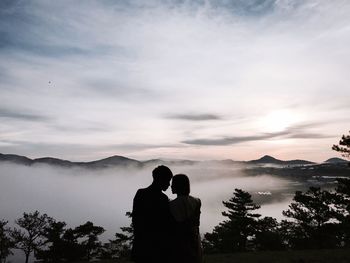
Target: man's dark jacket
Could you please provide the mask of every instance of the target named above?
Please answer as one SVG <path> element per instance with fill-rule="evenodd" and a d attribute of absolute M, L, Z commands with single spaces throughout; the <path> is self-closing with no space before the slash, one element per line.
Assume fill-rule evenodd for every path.
<path fill-rule="evenodd" d="M 138 190 L 134 198 L 133 202 L 132 221 L 134 229 L 134 238 L 132 254 L 132 259 L 136 262 L 145 262 L 150 263 L 167 262 L 169 253 L 169 235 L 171 218 L 169 208 L 169 199 L 160 189 L 153 185 L 146 188 Z"/>

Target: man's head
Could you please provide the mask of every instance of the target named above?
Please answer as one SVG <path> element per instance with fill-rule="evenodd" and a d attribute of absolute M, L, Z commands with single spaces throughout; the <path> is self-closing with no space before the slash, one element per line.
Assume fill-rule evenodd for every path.
<path fill-rule="evenodd" d="M 161 188 L 162 191 L 166 191 L 170 184 L 171 178 L 172 180 L 173 175 L 171 171 L 167 166 L 162 165 L 157 167 L 152 171 L 153 181 L 153 183 L 157 185 Z"/>

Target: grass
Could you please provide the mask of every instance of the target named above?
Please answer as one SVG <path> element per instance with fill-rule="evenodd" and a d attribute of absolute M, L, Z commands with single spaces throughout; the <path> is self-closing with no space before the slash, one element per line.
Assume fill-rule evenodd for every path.
<path fill-rule="evenodd" d="M 322 250 L 308 250 L 286 251 L 274 251 L 256 252 L 252 252 L 229 254 L 205 255 L 204 259 L 204 263 L 350 263 L 350 249 L 326 249 Z M 105 263 L 129 263 L 132 261 L 114 260 L 107 260 L 98 262 Z"/>
<path fill-rule="evenodd" d="M 342 249 L 334 249 L 330 250 L 324 249 L 326 250 L 308 250 L 286 251 L 275 251 L 257 252 L 253 252 L 230 254 L 206 255 L 204 262 L 207 263 L 261 263 L 350 263 L 350 250 Z"/>

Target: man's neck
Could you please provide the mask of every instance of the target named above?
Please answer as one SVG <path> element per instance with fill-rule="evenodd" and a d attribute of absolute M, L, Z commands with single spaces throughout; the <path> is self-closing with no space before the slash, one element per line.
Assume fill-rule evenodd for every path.
<path fill-rule="evenodd" d="M 152 182 L 152 185 L 151 183 L 150 188 L 154 189 L 156 191 L 162 192 L 162 190 L 159 185 L 154 182 Z"/>

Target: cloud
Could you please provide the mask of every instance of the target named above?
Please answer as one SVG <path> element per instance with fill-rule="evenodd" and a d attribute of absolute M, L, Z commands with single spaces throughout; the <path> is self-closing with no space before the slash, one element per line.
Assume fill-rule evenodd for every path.
<path fill-rule="evenodd" d="M 0 118 L 13 119 L 21 120 L 26 121 L 48 121 L 51 119 L 46 116 L 28 113 L 24 113 L 23 111 L 16 111 L 8 109 L 2 108 L 0 108 Z"/>
<path fill-rule="evenodd" d="M 285 134 L 285 132 L 281 133 L 269 133 L 260 135 L 252 136 L 247 136 L 231 137 L 227 137 L 216 139 L 201 139 L 187 140 L 181 142 L 187 144 L 200 145 L 227 145 L 236 144 L 244 142 L 253 141 L 266 140 L 278 137 Z"/>
<path fill-rule="evenodd" d="M 241 0 L 229 1 L 221 0 L 217 0 L 215 1 L 209 1 L 211 4 L 211 6 L 229 10 L 235 14 L 238 15 L 248 15 L 250 16 L 265 15 L 270 12 L 273 11 L 276 3 L 276 0 Z"/>
<path fill-rule="evenodd" d="M 116 96 L 116 98 L 123 99 L 127 98 L 132 99 L 140 98 L 143 99 L 150 98 L 148 99 L 155 98 L 157 95 L 149 89 L 137 87 L 133 87 L 125 83 L 120 82 L 117 78 L 111 79 L 113 78 L 106 77 L 104 78 L 86 80 L 84 86 L 89 88 L 93 92 L 101 96 Z"/>
<path fill-rule="evenodd" d="M 174 0 L 86 1 L 79 3 L 70 0 L 54 1 L 6 1 L 0 1 L 0 99 L 5 109 L 17 109 L 19 105 L 25 105 L 26 111 L 14 110 L 15 114 L 3 113 L 1 130 L 6 132 L 7 138 L 30 142 L 41 138 L 44 143 L 75 143 L 85 145 L 93 142 L 104 146 L 106 152 L 112 151 L 106 146 L 134 142 L 140 145 L 165 145 L 169 142 L 185 142 L 180 150 L 152 151 L 153 156 L 163 154 L 170 158 L 185 155 L 191 159 L 202 155 L 193 145 L 224 145 L 283 138 L 324 138 L 323 143 L 328 144 L 326 135 L 344 128 L 344 121 L 335 121 L 324 126 L 324 130 L 309 128 L 292 131 L 285 135 L 265 134 L 270 130 L 258 125 L 258 118 L 293 105 L 287 109 L 307 123 L 334 119 L 338 116 L 349 116 L 347 104 L 350 97 L 348 86 L 350 79 L 347 70 L 350 66 L 349 3 L 345 1 L 309 0 L 233 0 L 182 1 Z M 62 155 L 68 150 L 56 147 L 44 146 L 37 148 L 30 148 L 36 154 L 52 155 L 51 150 Z M 241 158 L 225 151 L 212 151 L 213 156 L 228 154 L 227 158 Z M 52 117 L 46 125 L 41 125 L 40 113 Z M 13 119 L 37 121 L 30 126 Z M 87 151 L 82 148 L 74 154 L 84 157 Z M 182 120 L 181 125 L 168 119 Z M 229 131 L 242 132 L 231 136 Z M 25 149 L 18 146 L 19 153 Z M 240 122 L 233 116 L 240 116 Z"/>
<path fill-rule="evenodd" d="M 335 135 L 330 135 L 314 133 L 309 133 L 305 132 L 303 133 L 294 133 L 287 136 L 288 138 L 301 139 L 318 139 L 329 138 L 333 138 L 334 136 Z"/>
<path fill-rule="evenodd" d="M 214 114 L 175 114 L 173 115 L 168 115 L 167 118 L 174 119 L 186 120 L 191 121 L 201 121 L 214 120 L 218 120 L 222 119 L 222 117 L 218 115 Z"/>
<path fill-rule="evenodd" d="M 302 139 L 314 139 L 331 138 L 335 136 L 333 135 L 325 134 L 321 133 L 309 132 L 310 128 L 311 130 L 329 124 L 329 122 L 333 122 L 331 121 L 328 122 L 324 121 L 321 122 L 304 123 L 292 126 L 287 129 L 287 138 Z"/>
<path fill-rule="evenodd" d="M 260 141 L 274 139 L 283 139 L 287 138 L 300 139 L 314 139 L 331 138 L 335 136 L 331 135 L 328 135 L 320 133 L 313 133 L 306 130 L 308 128 L 312 128 L 319 127 L 322 123 L 310 123 L 306 124 L 301 124 L 289 127 L 283 131 L 279 132 L 271 133 L 265 133 L 257 135 L 249 136 L 227 136 L 222 138 L 214 139 L 210 138 L 194 139 L 186 140 L 182 141 L 182 143 L 194 145 L 213 145 L 220 146 L 236 144 L 245 142 L 256 141 Z"/>

